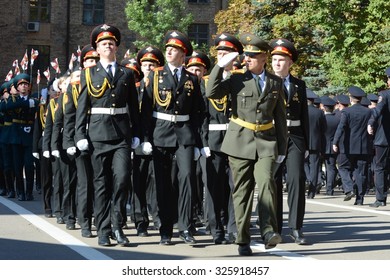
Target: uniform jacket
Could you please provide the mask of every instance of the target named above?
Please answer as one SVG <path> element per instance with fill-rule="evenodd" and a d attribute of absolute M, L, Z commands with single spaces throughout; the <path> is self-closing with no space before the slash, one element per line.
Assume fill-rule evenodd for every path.
<path fill-rule="evenodd" d="M 332 148 L 334 135 L 337 129 L 340 119 L 335 113 L 326 113 L 325 115 L 326 123 L 326 127 L 324 135 L 325 142 L 324 145 L 324 154 L 334 154 L 333 147 Z"/>
<path fill-rule="evenodd" d="M 197 76 L 189 72 L 183 68 L 180 79 L 176 87 L 173 76 L 168 65 L 164 66 L 156 69 L 150 73 L 146 82 L 141 111 L 143 123 L 145 123 L 144 127 L 144 141 L 153 143 L 155 146 L 164 147 L 175 147 L 178 145 L 193 145 L 199 148 L 202 146 L 200 137 L 201 115 L 201 104 L 202 100 Z M 173 122 L 152 117 L 153 111 L 174 115 L 189 115 L 189 121 L 179 122 Z M 157 103 L 156 97 L 165 100 L 170 97 L 171 99 L 169 103 L 163 106 Z"/>
<path fill-rule="evenodd" d="M 382 94 L 381 101 L 377 105 L 371 112 L 372 114 L 370 119 L 369 124 L 374 127 L 375 131 L 374 145 L 381 146 L 388 146 L 390 142 L 390 125 L 388 125 L 390 122 L 390 93 L 386 92 Z"/>
<path fill-rule="evenodd" d="M 76 110 L 78 102 L 79 92 L 79 85 L 77 84 L 74 85 L 70 84 L 65 94 L 64 98 L 66 102 L 63 102 L 63 109 L 64 113 L 63 122 L 63 149 L 67 149 L 71 147 L 77 147 L 74 139 L 75 133 L 76 114 Z"/>
<path fill-rule="evenodd" d="M 311 151 L 320 152 L 322 153 L 324 149 L 325 142 L 324 135 L 326 124 L 325 116 L 324 115 L 323 111 L 317 108 L 313 105 L 308 105 L 309 127 L 309 150 Z"/>
<path fill-rule="evenodd" d="M 78 100 L 78 106 L 76 112 L 75 138 L 76 142 L 82 139 L 90 139 L 92 142 L 97 141 L 108 141 L 125 139 L 130 146 L 132 137 L 139 137 L 139 127 L 140 123 L 137 96 L 133 71 L 123 66 L 117 64 L 114 78 L 111 79 L 99 61 L 96 66 L 88 68 L 82 70 L 80 82 L 80 94 Z M 91 108 L 123 108 L 127 107 L 128 113 L 112 115 L 108 114 L 93 114 L 89 115 L 88 112 Z"/>
<path fill-rule="evenodd" d="M 267 124 L 273 121 L 275 126 L 267 130 L 256 132 L 241 126 L 230 121 L 226 135 L 223 141 L 221 151 L 231 156 L 253 160 L 259 157 L 261 158 L 286 154 L 287 139 L 286 115 L 283 94 L 283 84 L 280 78 L 270 73 L 266 72 L 266 86 L 263 92 L 259 92 L 256 82 L 250 71 L 246 71 L 236 72 L 230 76 L 223 80 L 222 75 L 224 69 L 216 65 L 211 72 L 206 90 L 206 96 L 215 99 L 220 99 L 227 95 L 231 100 L 232 116 L 237 117 L 247 122 L 254 124 Z"/>
<path fill-rule="evenodd" d="M 359 103 L 358 103 L 342 110 L 341 118 L 334 137 L 333 144 L 338 145 L 340 153 L 348 154 L 367 155 L 371 153 L 371 144 L 367 130 L 368 121 L 371 115 L 371 110 L 363 106 Z M 340 139 L 343 132 L 344 132 L 344 150 L 342 150 L 342 145 L 339 145 Z"/>

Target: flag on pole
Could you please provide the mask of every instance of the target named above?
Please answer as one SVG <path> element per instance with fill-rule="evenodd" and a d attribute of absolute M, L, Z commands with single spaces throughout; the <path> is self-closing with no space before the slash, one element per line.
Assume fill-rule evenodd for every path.
<path fill-rule="evenodd" d="M 81 52 L 80 45 L 78 45 L 77 52 L 77 59 L 80 64 L 81 59 L 80 61 Z"/>
<path fill-rule="evenodd" d="M 50 71 L 49 66 L 46 71 L 43 72 L 43 73 L 49 83 L 50 79 Z"/>
<path fill-rule="evenodd" d="M 58 61 L 58 58 L 55 58 L 51 63 L 51 65 L 55 70 L 57 74 L 61 73 Z"/>
<path fill-rule="evenodd" d="M 20 74 L 19 63 L 18 65 L 18 60 L 15 60 L 12 65 L 15 69 L 14 70 L 15 75 L 16 75 Z"/>
<path fill-rule="evenodd" d="M 130 50 L 131 49 L 128 49 L 125 54 L 124 57 L 124 59 L 127 59 L 131 57 Z"/>
<path fill-rule="evenodd" d="M 11 69 L 6 76 L 5 81 L 10 81 L 12 79 L 13 73 L 12 69 Z"/>
<path fill-rule="evenodd" d="M 70 71 L 74 70 L 73 69 L 73 65 L 74 63 L 77 59 L 76 55 L 73 53 L 72 52 L 71 58 L 69 63 L 69 67 L 68 65 Z"/>
<path fill-rule="evenodd" d="M 39 86 L 41 78 L 40 74 L 40 70 L 38 68 L 37 73 L 37 83 Z"/>
<path fill-rule="evenodd" d="M 25 52 L 25 53 L 20 63 L 20 65 L 23 71 L 26 71 L 28 67 L 28 61 L 27 48 Z"/>
<path fill-rule="evenodd" d="M 30 64 L 31 66 L 33 65 L 35 60 L 38 56 L 39 54 L 38 50 L 34 50 L 32 47 L 31 52 Z"/>

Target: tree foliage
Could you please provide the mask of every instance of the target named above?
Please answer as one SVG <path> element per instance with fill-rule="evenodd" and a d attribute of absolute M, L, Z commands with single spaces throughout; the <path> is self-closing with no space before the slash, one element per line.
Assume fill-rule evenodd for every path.
<path fill-rule="evenodd" d="M 175 29 L 186 33 L 190 24 L 193 22 L 193 16 L 186 11 L 185 2 L 181 0 L 128 0 L 126 5 L 125 12 L 127 17 L 129 29 L 140 35 L 140 39 L 134 42 L 134 44 L 137 48 L 141 48 L 147 45 L 153 45 L 159 48 L 163 49 L 163 38 L 167 31 Z"/>

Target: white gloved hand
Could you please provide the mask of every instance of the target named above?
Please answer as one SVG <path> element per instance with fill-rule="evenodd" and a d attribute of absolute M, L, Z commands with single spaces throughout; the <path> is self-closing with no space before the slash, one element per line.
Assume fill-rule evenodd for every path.
<path fill-rule="evenodd" d="M 217 65 L 222 68 L 224 68 L 236 58 L 239 54 L 238 52 L 232 52 L 225 55 L 218 61 Z"/>
<path fill-rule="evenodd" d="M 136 149 L 140 144 L 140 139 L 137 137 L 133 137 L 132 140 L 131 147 L 132 149 Z"/>
<path fill-rule="evenodd" d="M 194 161 L 197 161 L 199 158 L 201 154 L 200 155 L 200 151 L 199 148 L 195 147 L 194 148 L 194 159 L 193 157 Z"/>
<path fill-rule="evenodd" d="M 35 102 L 34 99 L 28 99 L 29 103 L 29 107 L 32 108 L 36 107 L 35 106 Z"/>
<path fill-rule="evenodd" d="M 307 150 L 306 149 L 304 157 L 307 158 L 309 155 L 309 151 Z"/>
<path fill-rule="evenodd" d="M 201 155 L 206 158 L 210 157 L 211 156 L 211 152 L 209 147 L 203 147 L 200 151 Z"/>
<path fill-rule="evenodd" d="M 151 154 L 153 150 L 152 146 L 150 142 L 143 142 L 141 145 L 141 147 L 143 154 L 148 155 L 150 155 Z"/>
<path fill-rule="evenodd" d="M 43 153 L 43 157 L 48 158 L 50 158 L 50 152 L 48 151 L 44 151 Z"/>
<path fill-rule="evenodd" d="M 39 153 L 34 152 L 33 154 L 32 152 L 32 154 L 34 158 L 39 159 L 40 158 Z"/>
<path fill-rule="evenodd" d="M 58 150 L 53 150 L 51 153 L 53 156 L 59 158 L 60 156 L 60 154 Z"/>
<path fill-rule="evenodd" d="M 76 144 L 77 148 L 81 151 L 89 150 L 88 149 L 88 140 L 86 139 L 83 139 L 79 140 Z"/>
<path fill-rule="evenodd" d="M 373 135 L 374 134 L 374 130 L 373 126 L 369 125 L 368 124 L 367 130 L 370 135 Z"/>
<path fill-rule="evenodd" d="M 284 161 L 285 157 L 285 155 L 278 155 L 275 161 L 277 163 L 282 163 Z"/>
<path fill-rule="evenodd" d="M 67 154 L 71 155 L 71 156 L 75 154 L 76 154 L 76 147 L 71 147 L 67 148 Z"/>

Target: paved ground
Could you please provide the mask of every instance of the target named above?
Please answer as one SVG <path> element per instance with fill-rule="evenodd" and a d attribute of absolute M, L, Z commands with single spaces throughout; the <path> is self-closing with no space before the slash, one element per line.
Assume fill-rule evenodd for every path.
<path fill-rule="evenodd" d="M 175 246 L 160 246 L 158 232 L 154 230 L 149 230 L 150 237 L 137 237 L 134 225 L 129 223 L 129 229 L 124 230 L 132 245 L 128 247 L 113 246 L 109 247 L 98 247 L 96 238 L 82 238 L 79 230 L 70 231 L 65 229 L 65 225 L 58 225 L 54 218 L 45 218 L 42 213 L 42 203 L 39 195 L 35 193 L 36 201 L 19 202 L 15 199 L 0 198 L 0 260 L 135 260 L 150 264 L 168 261 L 172 264 L 175 260 L 200 261 L 203 265 L 213 261 L 225 263 L 241 264 L 245 260 L 250 263 L 296 260 L 314 261 L 319 260 L 330 260 L 333 266 L 340 261 L 361 261 L 366 265 L 369 260 L 378 260 L 383 261 L 390 260 L 390 206 L 375 209 L 367 206 L 376 199 L 373 194 L 367 195 L 364 206 L 354 206 L 352 201 L 344 202 L 342 193 L 338 191 L 335 196 L 330 197 L 319 194 L 315 199 L 307 200 L 304 233 L 312 244 L 304 246 L 297 246 L 287 235 L 287 228 L 283 232 L 283 243 L 271 250 L 265 250 L 256 227 L 252 227 L 253 239 L 251 246 L 254 252 L 254 256 L 245 258 L 237 256 L 237 245 L 214 245 L 210 236 L 204 234 L 204 228 L 199 228 L 199 234 L 196 238 L 198 243 L 193 246 L 186 245 L 178 238 L 173 238 Z M 291 266 L 290 262 L 284 262 L 283 267 Z M 353 262 L 355 268 L 358 272 L 360 267 Z M 285 206 L 285 218 L 287 213 L 287 206 Z M 0 265 L 10 262 L 1 261 Z M 12 267 L 16 262 L 11 262 Z"/>

